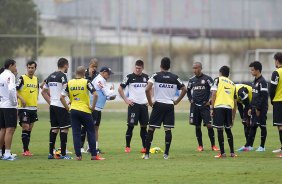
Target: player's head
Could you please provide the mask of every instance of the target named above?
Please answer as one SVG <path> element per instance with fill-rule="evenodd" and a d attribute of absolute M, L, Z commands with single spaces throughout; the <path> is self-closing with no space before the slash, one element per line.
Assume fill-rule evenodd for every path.
<path fill-rule="evenodd" d="M 112 73 L 111 68 L 107 67 L 102 67 L 100 70 L 100 75 L 107 80 L 108 79 L 109 79 L 111 74 L 113 74 L 113 71 Z"/>
<path fill-rule="evenodd" d="M 98 60 L 96 58 L 92 58 L 89 63 L 89 68 L 94 69 L 92 70 L 96 71 L 98 67 Z"/>
<path fill-rule="evenodd" d="M 137 60 L 135 63 L 135 68 L 134 73 L 137 75 L 141 75 L 143 71 L 144 67 L 144 62 L 141 60 Z"/>
<path fill-rule="evenodd" d="M 31 60 L 32 61 L 28 61 L 26 64 L 27 69 L 27 73 L 29 76 L 33 76 L 35 72 L 37 67 L 37 63 L 36 62 Z"/>
<path fill-rule="evenodd" d="M 274 56 L 275 64 L 276 68 L 278 68 L 282 66 L 282 53 L 281 52 L 277 52 Z"/>
<path fill-rule="evenodd" d="M 84 78 L 85 74 L 85 67 L 83 66 L 78 66 L 76 70 L 76 76 L 82 78 Z"/>
<path fill-rule="evenodd" d="M 222 66 L 219 70 L 220 75 L 225 77 L 229 77 L 230 72 L 230 68 L 227 66 Z"/>
<path fill-rule="evenodd" d="M 1 73 L 6 69 L 10 70 L 12 73 L 16 75 L 17 74 L 16 61 L 12 59 L 6 59 L 4 65 L 3 69 L 2 67 L 0 73 Z"/>
<path fill-rule="evenodd" d="M 63 70 L 64 73 L 67 73 L 68 72 L 69 64 L 67 59 L 65 58 L 60 58 L 57 63 L 58 69 Z"/>
<path fill-rule="evenodd" d="M 160 67 L 162 67 L 160 68 L 166 71 L 170 69 L 170 61 L 171 63 L 170 58 L 166 57 L 165 57 L 163 58 L 162 58 Z"/>
<path fill-rule="evenodd" d="M 202 66 L 201 62 L 194 62 L 193 65 L 193 73 L 197 76 L 199 76 L 202 72 L 201 73 L 202 67 Z"/>
<path fill-rule="evenodd" d="M 251 63 L 250 63 L 249 67 L 250 67 L 251 74 L 256 77 L 257 76 L 261 74 L 262 69 L 262 65 L 259 61 L 255 61 Z"/>

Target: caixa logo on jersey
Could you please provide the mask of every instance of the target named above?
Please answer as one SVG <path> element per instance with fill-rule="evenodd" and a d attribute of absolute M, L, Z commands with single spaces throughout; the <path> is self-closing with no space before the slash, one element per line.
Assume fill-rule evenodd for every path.
<path fill-rule="evenodd" d="M 132 85 L 136 88 L 143 87 L 144 88 L 148 85 L 145 83 L 139 83 Z"/>
<path fill-rule="evenodd" d="M 171 84 L 159 84 L 159 87 L 162 88 L 173 88 L 173 85 Z"/>

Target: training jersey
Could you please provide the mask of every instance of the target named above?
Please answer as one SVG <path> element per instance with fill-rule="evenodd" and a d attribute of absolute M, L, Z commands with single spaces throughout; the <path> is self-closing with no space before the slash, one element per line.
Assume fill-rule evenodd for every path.
<path fill-rule="evenodd" d="M 187 87 L 187 95 L 190 102 L 193 101 L 197 106 L 201 106 L 206 104 L 209 101 L 210 97 L 210 91 L 211 87 L 213 84 L 213 80 L 210 76 L 203 74 L 199 75 L 201 76 L 193 76 L 193 77 L 189 79 Z"/>
<path fill-rule="evenodd" d="M 88 113 L 92 114 L 91 113 L 90 107 L 90 102 L 89 91 L 92 95 L 95 91 L 94 87 L 89 80 L 82 78 L 78 78 L 80 79 L 73 79 L 68 82 L 66 87 L 64 91 L 61 93 L 65 96 L 69 95 L 70 100 L 71 104 L 70 109 L 71 111 L 72 109 Z"/>
<path fill-rule="evenodd" d="M 255 79 L 252 83 L 252 97 L 251 106 L 259 110 L 263 109 L 266 110 L 268 109 L 268 86 L 266 81 L 263 76 L 258 77 L 260 78 Z"/>
<path fill-rule="evenodd" d="M 128 74 L 120 85 L 123 89 L 127 87 L 125 86 L 128 86 L 128 99 L 138 104 L 147 104 L 147 100 L 146 96 L 145 91 L 147 84 L 147 82 L 149 78 L 147 74 L 142 73 L 141 75 L 137 75 L 134 73 L 130 74 Z"/>
<path fill-rule="evenodd" d="M 92 72 L 92 77 L 90 77 L 89 73 L 89 69 L 90 68 L 86 69 L 85 74 L 85 78 L 90 81 L 92 81 L 97 75 L 98 77 L 99 72 L 95 71 Z"/>
<path fill-rule="evenodd" d="M 24 108 L 22 105 L 21 100 L 18 99 L 18 108 L 21 109 L 37 110 L 37 105 L 39 89 L 39 82 L 37 77 L 35 76 L 34 75 L 31 79 L 30 77 L 26 75 L 23 75 L 19 77 L 16 87 L 18 93 L 25 101 L 26 102 L 26 106 Z"/>
<path fill-rule="evenodd" d="M 97 77 L 96 76 L 92 82 L 92 83 L 96 91 L 97 91 L 98 97 L 95 107 L 95 110 L 100 111 L 102 111 L 105 105 L 106 101 L 110 99 L 113 96 L 115 96 L 115 94 L 113 90 L 110 90 L 108 86 L 107 85 L 106 81 L 100 73 Z M 91 103 L 92 105 L 92 102 Z"/>
<path fill-rule="evenodd" d="M 232 109 L 234 108 L 234 99 L 236 99 L 235 90 L 235 85 L 229 78 L 221 76 L 222 77 L 215 78 L 214 83 L 211 89 L 212 91 L 216 91 L 216 98 L 214 104 L 214 108 L 220 108 L 220 107 Z"/>
<path fill-rule="evenodd" d="M 180 89 L 185 86 L 178 76 L 170 72 L 161 71 L 153 74 L 148 81 L 148 82 L 153 83 L 154 87 L 154 100 L 157 102 L 168 104 L 173 104 L 173 100 L 175 96 L 176 90 L 180 90 Z"/>
<path fill-rule="evenodd" d="M 56 106 L 64 108 L 64 107 L 60 100 L 61 93 L 65 87 L 67 83 L 67 77 L 64 73 L 60 71 L 56 71 L 49 75 L 45 82 L 44 89 L 49 89 L 50 91 L 50 101 L 51 101 L 50 105 Z"/>
<path fill-rule="evenodd" d="M 244 84 L 237 84 L 235 85 L 236 87 L 236 92 L 237 102 L 245 105 L 247 105 L 243 103 L 246 102 L 248 102 L 248 104 L 251 102 L 252 98 L 252 87 L 248 85 Z M 246 101 L 244 100 L 249 99 Z"/>
<path fill-rule="evenodd" d="M 282 68 L 278 68 L 277 70 L 272 73 L 271 81 L 270 92 L 269 91 L 270 95 L 271 101 L 276 102 L 281 102 L 282 100 L 282 80 L 278 80 L 281 78 L 282 74 Z"/>
<path fill-rule="evenodd" d="M 0 74 L 0 108 L 17 108 L 17 96 L 16 91 L 15 76 L 10 70 L 6 69 Z"/>

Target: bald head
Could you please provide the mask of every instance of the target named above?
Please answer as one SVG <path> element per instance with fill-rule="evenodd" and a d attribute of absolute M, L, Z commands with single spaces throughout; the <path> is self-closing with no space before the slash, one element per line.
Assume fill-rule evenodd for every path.
<path fill-rule="evenodd" d="M 200 76 L 202 74 L 201 69 L 202 71 L 202 66 L 201 62 L 194 62 L 193 65 L 193 72 L 196 76 Z"/>
<path fill-rule="evenodd" d="M 85 67 L 83 66 L 78 66 L 76 70 L 76 76 L 79 77 L 84 77 L 85 73 Z"/>

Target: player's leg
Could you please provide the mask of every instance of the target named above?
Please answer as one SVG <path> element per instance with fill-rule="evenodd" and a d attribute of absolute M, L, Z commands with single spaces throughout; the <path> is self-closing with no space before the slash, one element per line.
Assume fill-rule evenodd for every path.
<path fill-rule="evenodd" d="M 86 130 L 84 126 L 82 126 L 81 131 L 81 151 L 84 152 L 85 152 L 84 147 L 84 145 L 86 137 Z"/>
<path fill-rule="evenodd" d="M 54 151 L 57 135 L 59 131 L 59 124 L 56 111 L 56 107 L 51 105 L 49 108 L 50 114 L 50 119 L 51 127 L 49 133 L 49 152 L 48 159 L 52 159 L 54 158 L 53 149 Z"/>
<path fill-rule="evenodd" d="M 94 122 L 95 132 L 96 148 L 98 154 L 102 153 L 100 149 L 99 148 L 99 129 L 101 121 L 101 117 L 102 115 L 101 111 L 94 110 L 92 113 L 93 120 Z"/>
<path fill-rule="evenodd" d="M 226 157 L 224 146 L 224 137 L 223 133 L 224 123 L 226 121 L 226 117 L 224 112 L 224 108 L 214 108 L 213 113 L 213 125 L 211 125 L 215 128 L 217 128 L 218 138 L 218 142 L 220 149 L 220 154 L 217 155 L 216 158 L 221 158 Z"/>
<path fill-rule="evenodd" d="M 198 146 L 197 150 L 199 151 L 203 151 L 202 135 L 201 126 L 201 122 L 200 117 L 199 110 L 197 110 L 197 107 L 193 102 L 190 106 L 190 116 L 189 123 L 190 125 L 194 125 L 195 127 L 195 134 L 198 142 Z"/>
<path fill-rule="evenodd" d="M 174 106 L 175 105 L 169 104 L 165 104 L 164 106 L 163 104 L 164 112 L 165 112 L 164 115 L 163 121 L 165 132 L 165 146 L 164 159 L 168 159 L 168 158 L 170 147 L 172 140 L 172 135 L 171 128 L 174 128 L 175 119 Z"/>
<path fill-rule="evenodd" d="M 77 157 L 77 158 L 81 158 L 81 139 L 80 141 L 81 133 L 81 121 L 82 121 L 84 117 L 81 116 L 79 111 L 75 110 L 71 110 L 70 114 L 71 118 L 72 131 L 73 137 L 73 142 L 75 153 Z"/>
<path fill-rule="evenodd" d="M 209 139 L 210 139 L 211 147 L 211 148 L 213 151 L 217 151 L 219 150 L 215 144 L 215 141 L 214 130 L 212 126 L 212 123 L 210 113 L 210 107 L 208 106 L 205 106 L 201 107 L 201 116 L 206 127 L 207 127 Z"/>
<path fill-rule="evenodd" d="M 235 157 L 236 156 L 234 150 L 234 144 L 233 135 L 231 130 L 232 126 L 232 109 L 225 109 L 226 118 L 225 125 L 225 131 L 227 136 L 228 144 L 229 144 L 231 157 Z"/>
<path fill-rule="evenodd" d="M 129 105 L 128 107 L 127 124 L 127 128 L 125 137 L 126 141 L 126 145 L 125 152 L 128 153 L 131 151 L 130 144 L 131 144 L 131 140 L 133 135 L 133 130 L 136 123 L 137 125 L 138 121 L 138 114 L 139 116 L 138 112 L 137 114 L 138 110 L 137 104 L 131 105 L 133 106 Z"/>
<path fill-rule="evenodd" d="M 149 120 L 148 106 L 146 105 L 141 105 L 140 108 L 141 109 L 139 114 L 140 130 L 140 135 L 142 142 L 142 146 L 141 153 L 145 153 L 146 151 L 146 144 L 147 128 Z"/>
<path fill-rule="evenodd" d="M 60 128 L 60 134 L 61 150 L 61 154 L 63 157 L 66 156 L 66 151 L 68 135 L 69 129 L 71 126 L 70 115 L 68 111 L 64 108 L 62 108 L 58 107 L 58 112 L 60 112 L 59 124 Z"/>
<path fill-rule="evenodd" d="M 266 120 L 266 117 L 267 111 L 263 110 L 260 112 L 260 116 L 258 118 L 259 126 L 261 130 L 261 142 L 259 148 L 255 151 L 265 151 L 265 144 L 267 136 Z"/>

